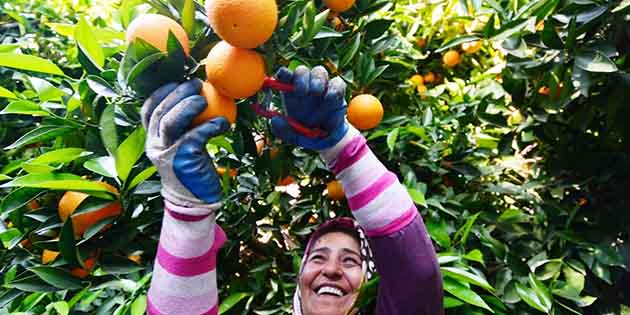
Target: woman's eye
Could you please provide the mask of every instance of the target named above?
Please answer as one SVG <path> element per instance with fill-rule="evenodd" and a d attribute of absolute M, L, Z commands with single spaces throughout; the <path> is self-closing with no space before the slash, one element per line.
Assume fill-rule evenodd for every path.
<path fill-rule="evenodd" d="M 349 264 L 358 265 L 359 263 L 356 259 L 352 258 L 345 258 L 344 261 L 344 263 Z"/>
<path fill-rule="evenodd" d="M 323 261 L 324 259 L 324 257 L 320 255 L 314 255 L 316 256 L 312 256 L 310 260 L 313 261 Z"/>

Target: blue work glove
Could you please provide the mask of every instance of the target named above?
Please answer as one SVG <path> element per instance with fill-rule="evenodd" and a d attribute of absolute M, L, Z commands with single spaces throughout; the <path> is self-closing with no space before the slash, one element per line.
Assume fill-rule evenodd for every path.
<path fill-rule="evenodd" d="M 166 200 L 178 206 L 215 209 L 220 205 L 222 194 L 220 179 L 206 150 L 206 144 L 210 138 L 218 135 L 229 129 L 229 122 L 223 117 L 214 118 L 190 130 L 192 120 L 207 107 L 206 99 L 198 94 L 203 84 L 197 78 L 179 85 L 172 83 L 163 86 L 156 90 L 144 103 L 141 113 L 143 125 L 147 131 L 146 148 L 146 154 L 157 168 L 162 180 L 162 194 Z"/>
<path fill-rule="evenodd" d="M 324 137 L 309 138 L 298 133 L 287 123 L 286 119 L 280 116 L 273 117 L 271 121 L 273 134 L 287 143 L 295 144 L 308 149 L 321 150 L 331 148 L 341 140 L 348 130 L 348 124 L 345 120 L 347 104 L 344 97 L 346 88 L 345 82 L 339 77 L 328 81 L 328 73 L 323 66 L 317 66 L 310 70 L 304 66 L 298 66 L 294 72 L 284 67 L 279 70 L 276 75 L 277 80 L 294 85 L 294 91 L 282 93 L 287 115 L 309 128 L 319 128 L 328 134 Z"/>

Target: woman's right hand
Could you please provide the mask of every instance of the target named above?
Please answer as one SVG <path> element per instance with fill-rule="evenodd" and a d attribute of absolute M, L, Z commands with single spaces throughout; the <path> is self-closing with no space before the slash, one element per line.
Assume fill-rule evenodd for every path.
<path fill-rule="evenodd" d="M 220 202 L 222 197 L 222 191 L 219 177 L 205 148 L 208 139 L 221 134 L 229 129 L 229 123 L 225 117 L 214 118 L 190 130 L 192 120 L 206 108 L 207 104 L 205 98 L 199 95 L 202 84 L 200 80 L 194 79 L 181 84 L 171 83 L 159 88 L 146 100 L 142 108 L 142 122 L 147 132 L 146 145 L 146 154 L 157 168 L 162 180 L 162 193 L 165 199 L 178 206 L 203 208 L 216 208 L 216 203 Z"/>

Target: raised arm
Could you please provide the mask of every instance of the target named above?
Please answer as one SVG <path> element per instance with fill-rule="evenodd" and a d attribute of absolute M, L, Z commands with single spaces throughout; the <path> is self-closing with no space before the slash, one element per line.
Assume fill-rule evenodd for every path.
<path fill-rule="evenodd" d="M 332 148 L 320 152 L 322 157 L 342 184 L 350 207 L 355 218 L 366 231 L 375 257 L 377 269 L 380 276 L 377 304 L 377 315 L 387 314 L 396 315 L 400 314 L 435 315 L 443 314 L 442 298 L 442 281 L 435 251 L 421 217 L 405 188 L 398 180 L 395 174 L 387 170 L 368 147 L 365 138 L 351 127 L 342 140 Z"/>
<path fill-rule="evenodd" d="M 328 81 L 328 72 L 322 67 L 316 67 L 311 70 L 301 66 L 293 72 L 282 68 L 277 74 L 278 80 L 294 85 L 294 92 L 284 94 L 284 102 L 288 115 L 309 127 L 316 127 L 328 133 L 326 137 L 309 138 L 295 132 L 283 117 L 277 116 L 272 119 L 272 132 L 284 141 L 318 151 L 342 184 L 353 214 L 370 238 L 376 260 L 377 270 L 381 276 L 377 306 L 379 315 L 438 315 L 443 313 L 441 277 L 435 251 L 419 214 L 409 195 L 394 173 L 388 171 L 367 146 L 365 138 L 345 121 L 346 105 L 344 97 L 346 85 L 339 77 Z"/>
<path fill-rule="evenodd" d="M 216 260 L 217 252 L 226 239 L 225 234 L 215 222 L 215 212 L 221 205 L 222 192 L 218 176 L 205 148 L 208 139 L 221 133 L 230 128 L 227 120 L 221 117 L 204 123 L 190 130 L 191 120 L 207 107 L 205 99 L 198 95 L 202 83 L 197 80 L 192 80 L 180 85 L 172 84 L 161 87 L 144 103 L 142 110 L 143 125 L 147 131 L 146 154 L 160 172 L 162 187 L 162 194 L 165 200 L 164 215 L 152 280 L 147 297 L 147 314 L 152 315 L 178 315 L 182 314 L 197 315 L 218 315 L 218 297 L 216 277 Z"/>

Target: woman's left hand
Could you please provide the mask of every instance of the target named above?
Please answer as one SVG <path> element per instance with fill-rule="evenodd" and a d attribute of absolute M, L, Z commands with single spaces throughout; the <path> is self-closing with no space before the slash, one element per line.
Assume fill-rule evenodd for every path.
<path fill-rule="evenodd" d="M 327 71 L 321 66 L 317 66 L 310 70 L 304 66 L 298 66 L 294 72 L 284 67 L 279 70 L 276 75 L 277 80 L 284 83 L 293 84 L 294 92 L 284 92 L 283 97 L 287 115 L 307 127 L 320 129 L 327 133 L 324 137 L 308 137 L 296 132 L 282 116 L 273 117 L 271 122 L 273 134 L 280 138 L 285 142 L 298 145 L 312 150 L 323 150 L 332 147 L 340 141 L 348 130 L 348 124 L 345 120 L 346 109 L 347 105 L 344 97 L 346 88 L 345 82 L 339 77 L 329 80 Z"/>

